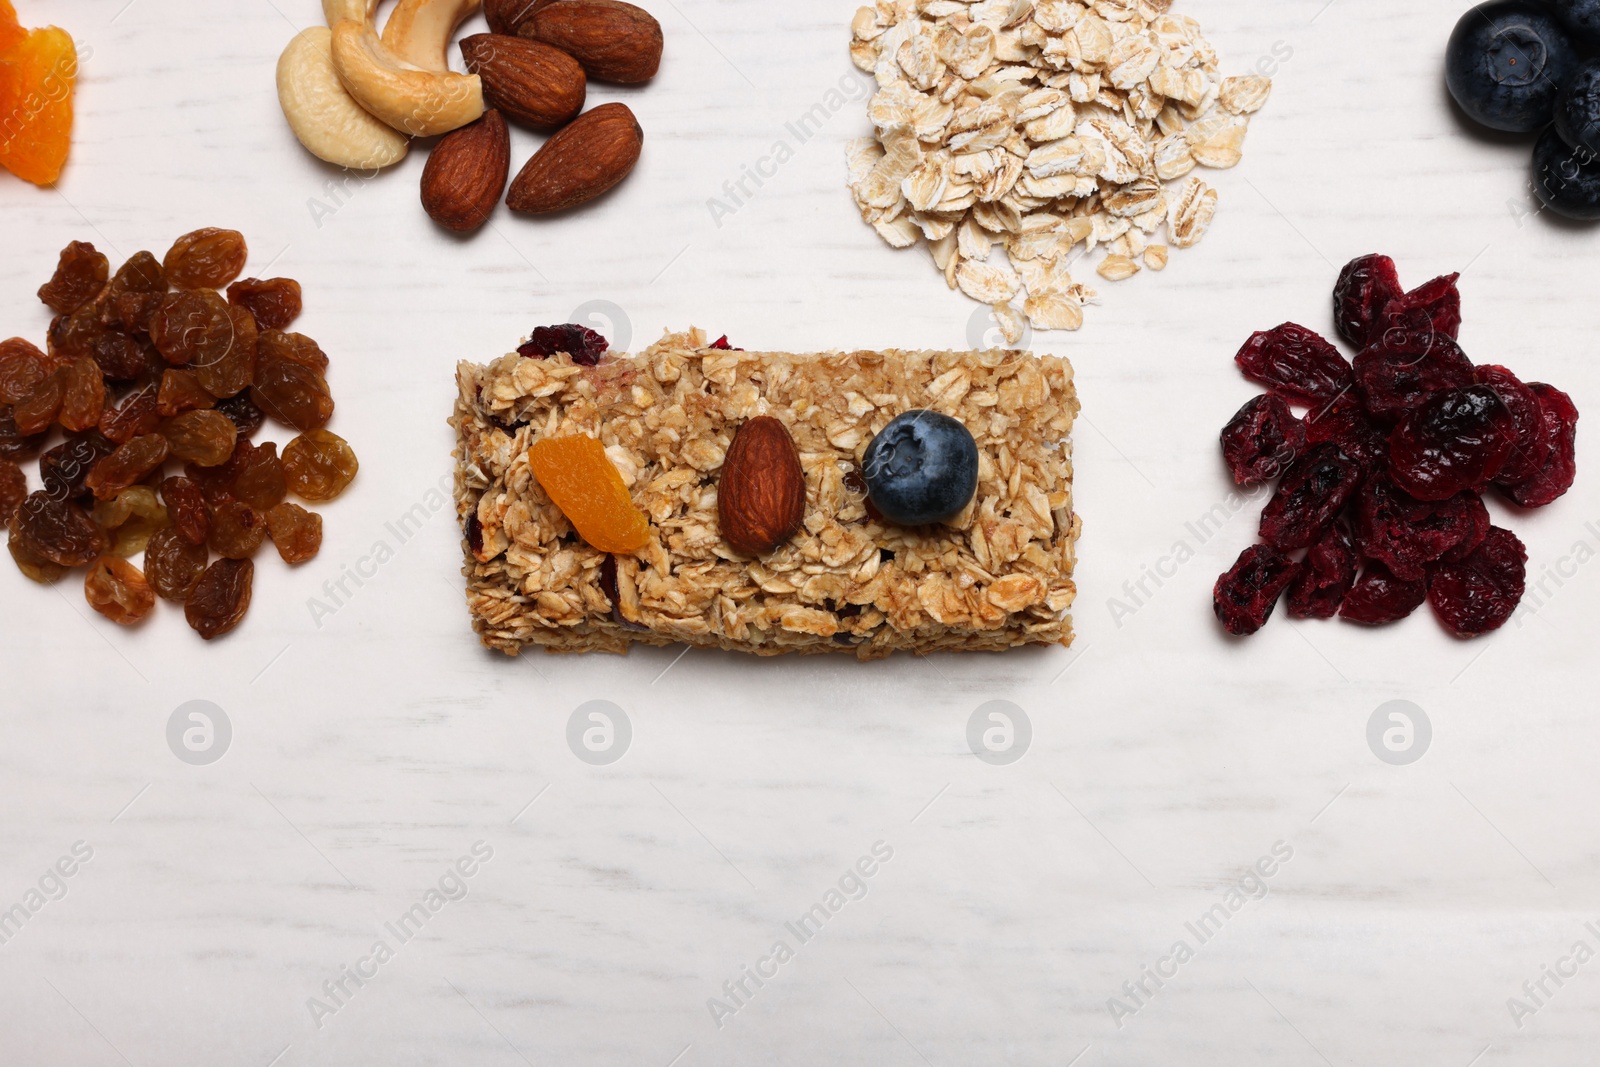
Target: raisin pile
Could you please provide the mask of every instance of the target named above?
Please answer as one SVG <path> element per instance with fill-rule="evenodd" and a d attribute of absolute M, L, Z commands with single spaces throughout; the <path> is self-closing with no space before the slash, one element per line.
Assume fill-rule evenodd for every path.
<path fill-rule="evenodd" d="M 286 331 L 302 311 L 301 286 L 289 278 L 237 280 L 249 253 L 241 233 L 209 227 L 180 237 L 162 259 L 140 251 L 113 273 L 106 257 L 84 241 L 69 244 L 38 296 L 55 314 L 43 350 L 23 338 L 0 341 L 0 522 L 7 526 L 9 554 L 23 574 L 40 584 L 58 581 L 73 567 L 87 567 L 84 594 L 93 609 L 118 624 L 132 625 L 151 615 L 158 598 L 182 604 L 188 624 L 207 640 L 229 633 L 243 619 L 251 599 L 255 555 L 269 539 L 286 564 L 306 562 L 321 549 L 322 517 L 286 499 L 291 492 L 307 502 L 331 501 L 349 485 L 359 466 L 346 441 L 324 428 L 335 408 L 326 380 L 328 358 L 312 338 Z M 268 418 L 299 433 L 283 445 L 253 441 Z M 31 492 L 22 462 L 37 457 L 41 488 Z"/>
<path fill-rule="evenodd" d="M 1358 353 L 1350 361 L 1327 339 L 1293 322 L 1251 336 L 1235 358 L 1244 375 L 1268 389 L 1243 406 L 1220 434 L 1224 460 L 1238 486 L 1279 481 L 1259 520 L 1260 543 L 1245 550 L 1214 587 L 1214 611 L 1228 633 L 1243 637 L 1262 628 L 1286 591 L 1289 614 L 1377 625 L 1399 621 L 1427 601 L 1442 624 L 1457 637 L 1473 637 L 1498 629 L 1512 616 L 1525 591 L 1527 552 L 1515 534 L 1492 524 L 1483 496 L 1492 489 L 1518 508 L 1540 508 L 1564 494 L 1574 482 L 1577 411 L 1568 395 L 1544 383 L 1524 383 L 1502 365 L 1474 365 L 1456 341 L 1462 318 L 1454 273 L 1405 291 L 1390 257 L 1368 254 L 1343 268 L 1332 297 L 1337 334 Z"/>

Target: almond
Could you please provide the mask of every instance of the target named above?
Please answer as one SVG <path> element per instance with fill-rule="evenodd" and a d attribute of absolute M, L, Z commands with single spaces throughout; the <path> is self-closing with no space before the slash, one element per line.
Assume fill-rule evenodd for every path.
<path fill-rule="evenodd" d="M 425 211 L 438 224 L 454 232 L 471 232 L 481 227 L 493 213 L 507 184 L 510 161 L 509 133 L 505 119 L 498 110 L 489 109 L 480 120 L 444 136 L 434 147 L 422 174 L 421 199 Z"/>
<path fill-rule="evenodd" d="M 806 503 L 806 483 L 796 444 L 785 425 L 773 416 L 758 416 L 741 424 L 725 456 L 718 488 L 718 513 L 722 536 L 734 550 L 745 556 L 764 556 L 793 536 L 803 521 Z"/>
<path fill-rule="evenodd" d="M 586 96 L 586 77 L 580 64 L 567 53 L 541 42 L 500 34 L 478 34 L 463 39 L 461 48 L 468 70 L 480 77 L 487 104 L 504 112 L 507 117 L 538 130 L 558 129 L 581 112 Z"/>
<path fill-rule="evenodd" d="M 492 33 L 499 34 L 516 35 L 518 31 L 536 11 L 558 0 L 484 0 L 483 9 Z"/>
<path fill-rule="evenodd" d="M 517 33 L 552 45 L 575 57 L 591 78 L 614 83 L 633 84 L 649 81 L 658 71 L 663 49 L 663 34 L 659 23 L 648 12 L 622 0 L 563 0 L 541 6 L 519 23 Z"/>
<path fill-rule="evenodd" d="M 628 106 L 613 102 L 600 106 L 583 115 L 553 135 L 525 165 L 512 184 L 505 203 L 514 211 L 539 214 L 561 211 L 589 201 L 611 189 L 630 173 L 642 152 L 642 131 Z"/>

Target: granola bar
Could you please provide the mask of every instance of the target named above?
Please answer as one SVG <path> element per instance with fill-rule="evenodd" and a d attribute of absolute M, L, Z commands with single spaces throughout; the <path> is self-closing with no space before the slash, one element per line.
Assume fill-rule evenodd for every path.
<path fill-rule="evenodd" d="M 896 651 L 997 650 L 1028 644 L 1070 644 L 1077 517 L 1073 508 L 1069 434 L 1078 406 L 1068 360 L 1019 352 L 858 351 L 800 355 L 709 348 L 701 330 L 669 335 L 634 358 L 609 352 L 596 366 L 581 366 L 563 353 L 544 360 L 508 355 L 486 366 L 463 362 L 458 368 L 456 501 L 465 536 L 467 592 L 474 628 L 485 645 L 513 655 L 532 644 L 553 652 L 626 651 L 630 644 L 688 644 L 762 654 L 851 652 L 865 661 Z M 906 529 L 878 520 L 869 509 L 857 464 L 871 439 L 896 415 L 920 407 L 961 419 L 980 447 L 979 486 L 973 502 L 951 524 Z M 744 419 L 767 414 L 784 421 L 799 448 L 808 491 L 804 525 L 794 537 L 760 560 L 738 556 L 717 531 L 717 477 L 732 436 Z M 651 541 L 634 554 L 609 556 L 582 542 L 530 472 L 527 450 L 541 435 L 598 437 L 651 526 Z"/>

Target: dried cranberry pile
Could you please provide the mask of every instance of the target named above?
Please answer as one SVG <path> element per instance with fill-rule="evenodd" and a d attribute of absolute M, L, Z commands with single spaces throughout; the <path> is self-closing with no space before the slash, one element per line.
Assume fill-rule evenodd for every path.
<path fill-rule="evenodd" d="M 247 258 L 245 240 L 237 231 L 207 228 L 182 236 L 162 260 L 140 251 L 115 272 L 92 244 L 73 242 L 62 253 L 55 273 L 38 294 L 55 313 L 44 352 L 22 337 L 0 342 L 0 520 L 8 527 L 10 555 L 31 580 L 52 584 L 74 567 L 88 566 L 84 595 L 95 610 L 119 624 L 133 624 L 150 615 L 158 597 L 183 604 L 189 624 L 208 641 L 237 627 L 251 603 L 254 554 L 268 537 L 290 565 L 315 557 L 322 540 L 322 518 L 285 498 L 290 492 L 315 503 L 342 493 L 357 471 L 356 456 L 345 441 L 324 429 L 335 407 L 325 379 L 328 358 L 308 336 L 283 332 L 301 312 L 301 287 L 291 279 L 235 281 Z M 267 415 L 301 433 L 283 447 L 252 442 Z M 37 456 L 41 487 L 33 492 L 19 461 Z M 181 472 L 167 477 L 168 461 L 183 465 Z M 143 552 L 143 569 L 128 559 Z"/>
<path fill-rule="evenodd" d="M 1243 406 L 1221 433 L 1222 452 L 1237 484 L 1247 486 L 1281 479 L 1259 522 L 1262 544 L 1249 547 L 1214 586 L 1214 610 L 1228 633 L 1247 636 L 1263 626 L 1286 590 L 1290 614 L 1300 618 L 1339 618 L 1372 625 L 1398 621 L 1427 601 L 1450 632 L 1465 638 L 1493 631 L 1508 621 L 1525 591 L 1526 550 L 1514 533 L 1492 525 L 1482 495 L 1492 486 L 1522 509 L 1544 506 L 1565 493 L 1574 481 L 1577 411 L 1568 395 L 1546 384 L 1522 382 L 1501 365 L 1473 366 L 1456 341 L 1461 321 L 1457 275 L 1440 277 L 1408 292 L 1402 289 L 1392 259 L 1368 254 L 1345 266 L 1332 297 L 1337 331 L 1358 353 L 1351 363 L 1323 337 L 1292 322 L 1252 336 L 1235 358 L 1245 375 L 1269 389 Z"/>

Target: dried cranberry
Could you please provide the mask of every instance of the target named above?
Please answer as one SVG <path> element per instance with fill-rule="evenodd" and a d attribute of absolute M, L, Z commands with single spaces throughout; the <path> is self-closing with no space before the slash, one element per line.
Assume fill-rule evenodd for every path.
<path fill-rule="evenodd" d="M 1511 531 L 1491 526 L 1482 544 L 1473 552 L 1460 561 L 1442 564 L 1430 575 L 1427 596 L 1440 621 L 1457 636 L 1472 637 L 1498 629 L 1512 616 L 1525 591 L 1527 553 L 1521 541 Z"/>
<path fill-rule="evenodd" d="M 1551 443 L 1550 453 L 1536 474 L 1521 482 L 1503 486 L 1505 494 L 1521 507 L 1530 508 L 1544 506 L 1564 494 L 1571 486 L 1575 478 L 1575 431 L 1579 415 L 1570 397 L 1562 391 L 1543 383 L 1529 383 L 1528 388 L 1540 402 L 1544 438 Z"/>
<path fill-rule="evenodd" d="M 1338 514 L 1361 479 L 1361 467 L 1330 442 L 1312 447 L 1288 467 L 1275 494 L 1263 510 L 1260 521 L 1260 532 L 1263 540 L 1280 550 L 1289 551 L 1310 546 Z"/>
<path fill-rule="evenodd" d="M 1381 562 L 1398 578 L 1409 581 L 1423 580 L 1429 565 L 1462 546 L 1469 553 L 1480 541 L 1488 526 L 1488 513 L 1477 493 L 1465 492 L 1439 502 L 1419 501 L 1380 475 L 1369 479 L 1356 498 L 1354 532 L 1355 540 L 1365 558 Z"/>
<path fill-rule="evenodd" d="M 723 335 L 719 339 L 708 346 L 709 349 L 728 351 L 744 351 L 744 349 L 732 346 L 727 335 Z"/>
<path fill-rule="evenodd" d="M 1346 341 L 1358 349 L 1366 346 L 1381 330 L 1382 314 L 1391 302 L 1403 295 L 1394 261 L 1388 256 L 1373 254 L 1356 258 L 1343 268 L 1333 292 L 1334 314 L 1338 333 Z"/>
<path fill-rule="evenodd" d="M 1391 301 L 1383 311 L 1384 326 L 1389 329 L 1428 330 L 1456 338 L 1462 321 L 1460 296 L 1456 283 L 1460 274 L 1453 273 L 1433 279 Z"/>
<path fill-rule="evenodd" d="M 1434 332 L 1394 329 L 1388 331 L 1358 354 L 1354 362 L 1354 375 L 1369 414 L 1386 423 L 1396 421 L 1436 392 L 1472 385 L 1474 380 L 1474 368 L 1457 343 L 1448 336 Z"/>
<path fill-rule="evenodd" d="M 1370 561 L 1342 603 L 1339 613 L 1340 617 L 1349 621 L 1370 625 L 1380 625 L 1395 622 L 1408 616 L 1426 599 L 1427 590 L 1425 581 L 1409 581 L 1395 577 L 1381 562 Z"/>
<path fill-rule="evenodd" d="M 464 524 L 464 533 L 470 550 L 476 556 L 481 555 L 484 547 L 482 524 L 475 509 L 468 514 Z"/>
<path fill-rule="evenodd" d="M 1290 400 L 1312 405 L 1330 402 L 1348 390 L 1352 384 L 1351 366 L 1333 345 L 1313 331 L 1293 323 L 1285 323 L 1273 329 L 1253 334 L 1236 355 L 1235 360 L 1247 377 L 1266 386 L 1272 391 Z"/>
<path fill-rule="evenodd" d="M 1214 611 L 1226 631 L 1235 636 L 1246 636 L 1259 630 L 1270 617 L 1279 598 L 1296 577 L 1299 566 L 1271 545 L 1254 545 L 1243 551 L 1231 569 L 1220 576 L 1214 587 Z"/>
<path fill-rule="evenodd" d="M 1253 485 L 1276 478 L 1305 446 L 1305 427 L 1281 398 L 1270 394 L 1262 394 L 1247 402 L 1224 428 L 1221 437 L 1223 455 L 1236 483 L 1241 486 Z"/>
<path fill-rule="evenodd" d="M 1333 443 L 1350 458 L 1358 462 L 1367 471 L 1383 469 L 1387 465 L 1388 435 L 1369 418 L 1356 397 L 1352 394 L 1307 415 L 1304 424 L 1307 444 Z"/>
<path fill-rule="evenodd" d="M 1409 414 L 1392 433 L 1390 441 L 1390 475 L 1398 486 L 1420 500 L 1444 500 L 1464 490 L 1481 490 L 1499 473 L 1516 442 L 1516 427 L 1511 413 L 1491 386 L 1471 386 L 1438 393 Z"/>
<path fill-rule="evenodd" d="M 609 348 L 608 341 L 597 332 L 576 324 L 563 324 L 533 329 L 529 341 L 518 348 L 518 355 L 529 358 L 547 358 L 560 352 L 569 354 L 574 362 L 586 366 L 597 365 Z"/>
<path fill-rule="evenodd" d="M 1542 410 L 1537 396 L 1509 370 L 1501 366 L 1485 365 L 1475 368 L 1476 383 L 1492 387 L 1511 413 L 1516 429 L 1516 442 L 1496 480 L 1510 484 L 1532 477 L 1543 467 L 1553 447 L 1553 442 L 1544 436 Z"/>
<path fill-rule="evenodd" d="M 628 620 L 621 612 L 621 598 L 616 559 L 614 555 L 607 554 L 601 565 L 598 578 L 601 589 L 612 605 L 611 614 L 612 622 L 627 629 L 639 631 L 648 630 L 646 626 Z"/>
<path fill-rule="evenodd" d="M 1336 615 L 1343 600 L 1355 581 L 1360 561 L 1349 532 L 1342 521 L 1335 521 L 1310 549 L 1302 562 L 1300 572 L 1289 590 L 1287 605 L 1291 615 L 1298 618 L 1330 618 Z"/>

